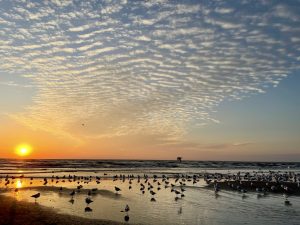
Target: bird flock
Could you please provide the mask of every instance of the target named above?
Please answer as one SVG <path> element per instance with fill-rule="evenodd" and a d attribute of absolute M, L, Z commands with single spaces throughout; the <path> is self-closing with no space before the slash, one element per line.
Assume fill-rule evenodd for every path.
<path fill-rule="evenodd" d="M 131 191 L 134 184 L 142 196 L 148 191 L 150 197 L 149 201 L 153 202 L 157 201 L 157 193 L 163 189 L 169 190 L 174 197 L 174 202 L 184 198 L 188 187 L 197 185 L 201 179 L 205 181 L 208 187 L 213 187 L 216 198 L 219 194 L 220 190 L 224 189 L 242 192 L 242 198 L 246 198 L 247 191 L 256 191 L 258 198 L 265 196 L 270 192 L 284 194 L 284 205 L 292 205 L 288 198 L 289 194 L 296 194 L 300 192 L 300 174 L 293 172 L 279 172 L 270 171 L 268 172 L 256 171 L 251 172 L 238 172 L 234 174 L 230 173 L 202 173 L 190 175 L 189 174 L 153 175 L 149 175 L 145 174 L 141 175 L 125 174 L 114 175 L 110 177 L 105 172 L 103 176 L 84 176 L 68 175 L 39 178 L 20 176 L 8 176 L 0 177 L 0 187 L 8 189 L 13 189 L 16 193 L 23 187 L 18 187 L 17 182 L 23 182 L 24 179 L 29 179 L 29 186 L 34 187 L 34 180 L 40 181 L 43 186 L 53 186 L 58 187 L 59 192 L 69 191 L 70 198 L 69 202 L 73 205 L 75 201 L 74 196 L 82 191 L 87 194 L 85 201 L 86 206 L 84 212 L 92 212 L 93 195 L 99 191 L 98 187 L 94 188 L 88 188 L 85 186 L 93 182 L 98 186 L 105 180 L 110 179 L 114 182 L 119 181 L 128 185 L 128 190 Z M 124 213 L 124 221 L 128 222 L 130 208 L 128 204 L 119 212 Z M 122 195 L 122 189 L 114 184 L 114 192 L 116 196 Z M 75 184 L 75 188 L 71 190 L 64 187 L 66 183 L 70 183 Z M 41 197 L 41 193 L 39 192 L 31 196 L 36 201 Z"/>
<path fill-rule="evenodd" d="M 85 191 L 87 192 L 87 196 L 85 199 L 86 206 L 84 210 L 86 212 L 93 212 L 91 205 L 94 201 L 91 196 L 98 193 L 99 189 L 97 188 L 86 189 L 84 186 L 94 182 L 98 185 L 105 179 L 112 179 L 113 182 L 120 181 L 124 183 L 128 181 L 128 190 L 131 191 L 135 181 L 141 194 L 149 193 L 151 197 L 150 202 L 157 202 L 156 194 L 163 188 L 170 189 L 170 193 L 174 193 L 174 200 L 177 201 L 185 197 L 184 192 L 187 190 L 183 187 L 190 181 L 194 184 L 198 183 L 200 179 L 200 175 L 179 175 L 171 176 L 163 175 L 159 177 L 156 175 L 150 176 L 146 174 L 142 175 L 126 175 L 122 174 L 109 177 L 108 178 L 105 172 L 103 177 L 97 176 L 83 176 L 69 175 L 46 177 L 42 178 L 24 177 L 24 175 L 18 176 L 11 176 L 7 175 L 4 178 L 4 188 L 14 187 L 16 180 L 22 183 L 24 179 L 29 179 L 29 186 L 35 187 L 33 181 L 35 179 L 41 182 L 43 186 L 58 186 L 59 192 L 61 192 L 69 189 L 62 187 L 67 183 L 71 183 L 76 184 L 74 189 L 70 190 L 69 194 L 70 198 L 69 202 L 73 205 L 75 201 L 74 196 L 79 193 Z M 129 214 L 130 208 L 128 204 L 120 211 L 125 213 L 124 220 L 129 222 Z M 114 186 L 115 196 L 121 195 L 122 190 L 119 186 Z M 41 197 L 41 193 L 39 192 L 31 196 L 35 201 L 36 204 L 38 198 Z M 20 187 L 16 187 L 13 191 L 19 192 Z M 0 178 L 0 183 L 2 183 L 2 178 Z"/>

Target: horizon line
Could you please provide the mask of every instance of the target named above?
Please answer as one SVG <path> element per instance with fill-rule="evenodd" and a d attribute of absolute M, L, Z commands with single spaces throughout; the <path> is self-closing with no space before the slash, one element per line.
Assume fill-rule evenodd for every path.
<path fill-rule="evenodd" d="M 177 159 L 107 159 L 96 158 L 98 159 L 92 158 L 94 159 L 88 158 L 0 158 L 0 160 L 16 160 L 20 161 L 39 160 L 82 160 L 89 161 L 87 160 L 94 161 L 177 161 Z M 255 163 L 300 163 L 300 161 L 287 161 L 289 160 L 283 161 L 275 161 L 277 160 L 269 161 L 262 161 L 258 160 L 256 161 L 250 160 L 252 161 L 242 160 L 198 160 L 186 159 L 182 158 L 182 162 L 186 161 L 191 162 L 232 162 Z"/>

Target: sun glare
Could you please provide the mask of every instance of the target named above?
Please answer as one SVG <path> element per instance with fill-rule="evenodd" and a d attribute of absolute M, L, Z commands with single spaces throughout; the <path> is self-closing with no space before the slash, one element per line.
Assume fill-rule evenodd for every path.
<path fill-rule="evenodd" d="M 22 182 L 19 180 L 17 180 L 16 184 L 16 188 L 22 188 Z"/>
<path fill-rule="evenodd" d="M 17 146 L 16 150 L 16 154 L 22 157 L 28 156 L 31 152 L 32 149 L 31 146 L 30 146 L 26 144 L 22 144 L 22 145 Z"/>

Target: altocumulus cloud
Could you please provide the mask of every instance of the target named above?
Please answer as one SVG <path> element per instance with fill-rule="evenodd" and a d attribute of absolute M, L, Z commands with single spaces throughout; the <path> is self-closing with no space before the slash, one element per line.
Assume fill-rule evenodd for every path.
<path fill-rule="evenodd" d="M 300 51 L 300 5 L 299 1 L 246 1 L 140 1 L 112 0 L 70 1 L 54 0 L 50 1 L 2 0 L 0 4 L 0 72 L 21 76 L 29 80 L 37 90 L 31 105 L 22 112 L 10 116 L 36 129 L 43 129 L 63 135 L 76 136 L 73 129 L 84 123 L 89 124 L 85 135 L 91 137 L 113 136 L 138 133 L 153 134 L 167 134 L 173 137 L 177 137 L 185 133 L 188 125 L 192 123 L 196 126 L 216 121 L 210 114 L 224 99 L 240 99 L 255 93 L 263 93 L 268 87 L 275 86 L 292 71 L 299 69 Z"/>

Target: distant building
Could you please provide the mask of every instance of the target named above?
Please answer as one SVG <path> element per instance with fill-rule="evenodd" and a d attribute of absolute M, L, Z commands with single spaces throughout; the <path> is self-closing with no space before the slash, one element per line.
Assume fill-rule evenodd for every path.
<path fill-rule="evenodd" d="M 177 161 L 180 162 L 182 162 L 182 157 L 177 157 Z"/>

